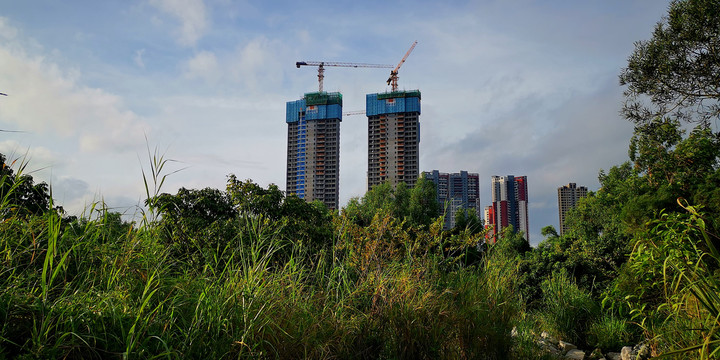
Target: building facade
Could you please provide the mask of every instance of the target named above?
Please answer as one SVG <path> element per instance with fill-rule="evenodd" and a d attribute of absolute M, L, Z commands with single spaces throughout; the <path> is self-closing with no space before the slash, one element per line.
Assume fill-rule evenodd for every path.
<path fill-rule="evenodd" d="M 367 186 L 369 191 L 375 186 L 389 181 L 394 187 L 402 181 L 410 187 L 414 186 L 419 175 L 419 157 L 420 125 L 419 120 L 421 95 L 419 90 L 369 94 L 366 95 L 366 113 L 368 120 L 368 161 Z"/>
<path fill-rule="evenodd" d="M 452 229 L 456 223 L 456 213 L 461 209 L 472 211 L 479 219 L 481 215 L 481 210 L 479 190 L 479 175 L 476 173 L 469 173 L 466 171 L 461 171 L 457 173 L 442 173 L 437 170 L 423 173 L 424 177 L 434 183 L 436 187 L 437 195 L 436 199 L 440 205 L 440 215 L 444 215 L 444 228 L 447 230 Z"/>
<path fill-rule="evenodd" d="M 286 107 L 286 122 L 288 126 L 286 189 L 287 195 L 295 194 L 309 202 L 316 200 L 323 202 L 331 209 L 337 209 L 339 204 L 339 156 L 340 124 L 342 116 L 342 95 L 338 93 L 317 92 L 305 94 L 302 100 L 287 102 Z"/>
<path fill-rule="evenodd" d="M 566 212 L 575 207 L 580 199 L 587 196 L 587 188 L 583 186 L 577 186 L 576 183 L 569 183 L 558 188 L 558 199 L 559 219 L 560 235 L 562 236 L 567 230 L 567 226 L 565 222 Z"/>
<path fill-rule="evenodd" d="M 486 227 L 492 228 L 490 235 L 498 235 L 511 224 L 516 231 L 522 231 L 525 239 L 529 241 L 528 197 L 527 177 L 509 175 L 507 176 L 492 176 L 491 183 L 491 187 L 492 205 L 485 208 L 485 215 L 484 213 Z"/>

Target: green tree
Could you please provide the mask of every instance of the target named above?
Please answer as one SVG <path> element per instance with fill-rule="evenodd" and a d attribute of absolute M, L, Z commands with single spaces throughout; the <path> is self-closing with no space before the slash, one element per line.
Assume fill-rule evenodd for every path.
<path fill-rule="evenodd" d="M 466 209 L 457 209 L 455 216 L 455 226 L 452 230 L 455 234 L 464 231 L 468 231 L 472 234 L 477 234 L 483 231 L 484 229 L 482 221 L 478 218 L 476 213 L 474 210 Z"/>
<path fill-rule="evenodd" d="M 634 51 L 628 61 L 628 65 L 620 74 L 620 84 L 628 86 L 625 92 L 626 100 L 623 111 L 627 118 L 637 124 L 647 124 L 659 118 L 671 117 L 683 121 L 696 122 L 706 126 L 720 115 L 720 43 L 720 3 L 716 0 L 675 0 L 670 4 L 668 14 L 657 24 L 650 40 L 636 42 Z"/>
<path fill-rule="evenodd" d="M 675 0 L 669 5 L 668 13 L 657 25 L 650 40 L 636 42 L 634 51 L 628 60 L 628 65 L 620 74 L 620 83 L 626 86 L 623 115 L 635 124 L 635 131 L 631 141 L 629 155 L 636 169 L 648 183 L 649 189 L 625 208 L 637 211 L 644 209 L 654 212 L 664 209 L 670 211 L 680 211 L 675 200 L 680 197 L 691 199 L 704 206 L 710 219 L 717 219 L 720 214 L 720 194 L 717 190 L 720 185 L 718 170 L 720 155 L 720 133 L 712 131 L 713 123 L 720 115 L 720 3 L 716 0 Z M 718 220 L 712 220 L 714 230 L 718 228 Z"/>
<path fill-rule="evenodd" d="M 551 238 L 555 238 L 559 237 L 558 233 L 554 226 L 550 225 L 546 226 L 541 229 L 541 235 L 545 237 L 546 239 Z"/>
<path fill-rule="evenodd" d="M 363 227 L 370 224 L 377 213 L 388 214 L 399 220 L 404 220 L 407 226 L 428 227 L 439 214 L 439 206 L 436 199 L 436 190 L 433 182 L 420 177 L 413 188 L 409 188 L 402 181 L 395 188 L 388 182 L 375 186 L 361 198 L 353 198 L 343 210 L 344 215 Z"/>
<path fill-rule="evenodd" d="M 410 218 L 412 224 L 419 226 L 426 227 L 430 225 L 440 212 L 440 205 L 437 201 L 437 191 L 434 183 L 431 181 L 421 176 L 418 179 L 412 190 L 408 210 Z"/>
<path fill-rule="evenodd" d="M 515 231 L 512 225 L 510 225 L 504 228 L 499 238 L 491 248 L 491 251 L 497 253 L 513 258 L 521 258 L 524 254 L 532 249 L 528 241 L 524 237 L 523 233 Z"/>
<path fill-rule="evenodd" d="M 260 186 L 249 179 L 242 181 L 238 180 L 234 174 L 228 176 L 226 188 L 227 194 L 238 212 L 250 215 L 262 215 L 272 220 L 278 221 L 281 217 L 281 208 L 284 196 L 281 190 L 274 184 L 270 184 L 267 189 Z"/>
<path fill-rule="evenodd" d="M 49 209 L 50 201 L 50 195 L 49 186 L 44 182 L 35 184 L 32 176 L 24 173 L 27 163 L 23 162 L 19 165 L 17 173 L 10 167 L 16 162 L 6 163 L 6 157 L 0 153 L 0 219 L 15 215 L 25 217 L 31 215 L 38 215 L 44 213 Z"/>
<path fill-rule="evenodd" d="M 623 115 L 635 124 L 635 131 L 631 141 L 629 155 L 636 169 L 650 185 L 650 190 L 632 202 L 636 211 L 641 209 L 679 211 L 675 201 L 679 197 L 691 199 L 704 206 L 711 219 L 716 219 L 720 213 L 720 194 L 716 189 L 720 186 L 717 161 L 720 157 L 720 133 L 712 131 L 712 121 L 720 116 L 720 14 L 720 3 L 716 0 L 675 0 L 670 4 L 668 13 L 657 25 L 650 40 L 636 42 L 634 51 L 628 60 L 628 65 L 620 74 L 620 83 L 626 86 Z M 687 127 L 686 123 L 695 123 L 695 128 Z M 717 229 L 717 220 L 713 220 L 713 229 Z"/>
<path fill-rule="evenodd" d="M 271 221 L 285 239 L 297 245 L 307 245 L 311 244 L 318 245 L 330 243 L 332 229 L 332 212 L 320 201 L 307 202 L 294 195 L 287 196 L 274 184 L 270 184 L 266 189 L 250 180 L 240 181 L 232 174 L 227 177 L 227 195 L 238 213 L 253 216 L 261 216 Z"/>
<path fill-rule="evenodd" d="M 237 214 L 228 195 L 217 189 L 207 188 L 199 190 L 182 188 L 174 195 L 164 193 L 152 199 L 149 199 L 145 202 L 161 215 L 158 226 L 162 239 L 170 245 L 173 256 L 201 266 L 210 256 L 207 252 L 212 249 L 223 252 L 237 235 Z"/>
<path fill-rule="evenodd" d="M 633 162 L 632 176 L 617 182 L 630 191 L 624 191 L 618 187 L 601 195 L 606 197 L 617 233 L 628 239 L 625 249 L 634 248 L 633 254 L 617 274 L 612 291 L 607 294 L 607 303 L 620 304 L 629 300 L 636 315 L 654 314 L 643 324 L 649 324 L 667 315 L 659 304 L 682 284 L 676 282 L 669 286 L 662 281 L 673 276 L 672 268 L 678 255 L 705 248 L 701 241 L 687 239 L 688 230 L 658 231 L 657 218 L 675 219 L 683 212 L 682 199 L 689 199 L 707 211 L 707 229 L 710 234 L 718 232 L 720 211 L 720 176 L 718 167 L 720 156 L 720 134 L 713 131 L 713 123 L 720 115 L 720 5 L 717 0 L 675 0 L 670 4 L 667 15 L 657 25 L 650 40 L 637 42 L 634 51 L 620 77 L 620 83 L 626 86 L 623 115 L 636 125 L 628 154 Z M 695 327 L 672 319 L 666 326 L 683 328 L 684 336 L 691 334 L 686 329 Z M 703 267 L 705 258 L 675 263 L 684 266 Z M 662 335 L 663 329 L 644 328 L 650 337 Z M 613 243 L 600 243 L 595 249 L 611 249 Z M 696 277 L 691 283 L 704 280 Z M 613 200 L 612 193 L 621 195 Z M 621 245 L 626 241 L 619 241 L 614 245 Z M 645 251 L 652 248 L 661 251 Z M 677 334 L 666 338 L 678 338 Z"/>
<path fill-rule="evenodd" d="M 309 203 L 294 195 L 285 198 L 282 204 L 280 211 L 282 218 L 282 236 L 294 243 L 303 246 L 307 246 L 311 247 L 311 252 L 331 243 L 332 241 L 332 213 L 325 204 L 317 200 Z"/>

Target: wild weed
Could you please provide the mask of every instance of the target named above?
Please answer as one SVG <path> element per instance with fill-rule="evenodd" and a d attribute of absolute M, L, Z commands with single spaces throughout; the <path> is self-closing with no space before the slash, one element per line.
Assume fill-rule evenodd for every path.
<path fill-rule="evenodd" d="M 585 334 L 589 325 L 597 316 L 599 312 L 599 305 L 592 298 L 590 294 L 578 288 L 571 277 L 565 271 L 555 272 L 555 273 L 541 284 L 543 296 L 542 307 L 538 314 L 542 328 L 561 339 L 581 346 L 585 346 Z"/>

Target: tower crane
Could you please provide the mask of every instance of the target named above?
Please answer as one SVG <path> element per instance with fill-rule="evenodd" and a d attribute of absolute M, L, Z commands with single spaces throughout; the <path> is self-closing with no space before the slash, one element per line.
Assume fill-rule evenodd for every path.
<path fill-rule="evenodd" d="M 392 68 L 392 65 L 374 64 L 357 63 L 341 62 L 330 62 L 308 61 L 300 61 L 296 63 L 296 67 L 299 68 L 302 66 L 318 66 L 318 72 L 319 92 L 323 92 L 324 66 L 342 67 L 350 67 L 357 68 L 361 67 L 368 68 Z"/>
<path fill-rule="evenodd" d="M 405 55 L 395 68 L 391 71 L 390 76 L 387 81 L 387 85 L 391 85 L 392 92 L 397 91 L 398 87 L 397 80 L 398 82 L 398 73 L 399 69 L 403 64 L 406 60 L 417 44 L 417 41 L 414 42 L 406 53 Z"/>

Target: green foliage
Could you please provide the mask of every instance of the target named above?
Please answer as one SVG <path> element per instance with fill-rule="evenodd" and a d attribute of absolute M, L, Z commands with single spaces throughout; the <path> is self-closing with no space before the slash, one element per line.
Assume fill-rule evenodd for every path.
<path fill-rule="evenodd" d="M 702 190 L 718 187 L 717 177 L 720 154 L 720 135 L 712 132 L 709 128 L 697 127 L 690 132 L 689 136 L 684 137 L 684 131 L 677 120 L 661 119 L 637 126 L 631 144 L 630 154 L 636 169 L 644 175 L 646 194 L 642 194 L 643 201 L 637 205 L 654 209 L 681 210 L 674 201 L 679 197 L 690 198 L 698 197 L 707 201 L 706 205 L 712 205 L 711 211 L 715 212 L 720 210 L 716 204 L 717 196 L 713 191 L 706 192 Z"/>
<path fill-rule="evenodd" d="M 398 219 L 405 220 L 407 226 L 419 228 L 427 228 L 439 215 L 439 205 L 436 199 L 436 190 L 433 182 L 420 176 L 413 188 L 408 188 L 405 183 L 401 183 L 394 189 L 389 182 L 375 186 L 360 199 L 353 198 L 343 210 L 346 215 L 361 226 L 369 224 L 377 213 L 387 213 Z"/>
<path fill-rule="evenodd" d="M 411 224 L 418 226 L 427 226 L 433 222 L 438 216 L 440 208 L 437 199 L 435 184 L 431 181 L 422 176 L 417 179 L 416 185 L 412 188 L 407 212 L 409 216 Z"/>
<path fill-rule="evenodd" d="M 472 234 L 477 234 L 484 231 L 483 223 L 478 217 L 474 210 L 462 209 L 458 209 L 455 215 L 455 226 L 452 230 L 453 233 L 457 233 L 461 232 L 466 231 Z"/>
<path fill-rule="evenodd" d="M 620 83 L 627 86 L 625 93 L 627 99 L 623 111 L 626 117 L 637 124 L 643 124 L 668 116 L 684 121 L 694 121 L 706 125 L 720 114 L 718 103 L 720 92 L 717 85 L 720 81 L 720 6 L 716 0 L 675 0 L 670 5 L 667 16 L 657 25 L 650 40 L 636 42 L 634 51 L 628 60 L 628 66 L 620 74 Z M 650 103 L 644 100 L 649 97 Z"/>
<path fill-rule="evenodd" d="M 157 199 L 156 205 L 169 204 L 159 222 L 136 228 L 102 206 L 92 208 L 93 218 L 83 218 L 64 225 L 56 213 L 0 223 L 0 357 L 64 358 L 144 357 L 222 358 L 332 358 L 504 358 L 513 344 L 509 335 L 519 308 L 513 263 L 490 259 L 478 266 L 462 269 L 447 266 L 440 220 L 432 224 L 428 233 L 418 232 L 411 240 L 402 228 L 402 222 L 389 215 L 376 217 L 367 229 L 337 217 L 334 221 L 338 243 L 313 247 L 302 242 L 288 249 L 280 227 L 262 215 L 242 215 L 235 235 L 244 245 L 231 251 L 223 263 L 209 261 L 199 268 L 189 258 L 173 253 L 155 228 L 167 218 L 193 225 L 192 220 L 203 221 L 204 206 L 186 207 L 204 191 L 187 191 Z M 282 265 L 275 262 L 279 252 L 290 253 Z M 222 256 L 222 249 L 216 249 L 214 257 Z"/>
<path fill-rule="evenodd" d="M 240 213 L 251 215 L 262 215 L 272 220 L 278 220 L 282 217 L 280 209 L 284 198 L 283 194 L 275 184 L 271 184 L 266 190 L 250 180 L 240 181 L 232 174 L 228 176 L 226 191 L 232 203 Z"/>
<path fill-rule="evenodd" d="M 275 184 L 270 184 L 267 189 L 255 184 L 252 180 L 240 181 L 233 175 L 229 175 L 227 180 L 226 193 L 238 214 L 250 216 L 262 216 L 276 224 L 281 232 L 282 238 L 295 244 L 305 243 L 307 245 L 320 246 L 330 244 L 332 231 L 331 222 L 332 216 L 330 210 L 322 203 L 318 201 L 309 203 L 293 195 L 286 197 Z"/>
<path fill-rule="evenodd" d="M 234 253 L 246 246 L 240 230 L 248 219 L 264 218 L 276 230 L 283 241 L 297 245 L 313 246 L 319 248 L 331 242 L 332 230 L 332 215 L 325 205 L 319 202 L 308 203 L 294 196 L 286 197 L 273 183 L 266 189 L 249 180 L 240 181 L 230 174 L 226 191 L 209 188 L 198 190 L 181 188 L 175 195 L 165 193 L 152 197 L 146 201 L 152 211 L 160 216 L 154 229 L 165 244 L 169 246 L 172 257 L 181 259 L 199 269 L 209 263 L 225 264 Z M 287 248 L 278 254 L 287 259 L 290 255 L 290 250 Z"/>
<path fill-rule="evenodd" d="M 676 354 L 693 351 L 699 358 L 715 358 L 720 352 L 720 339 L 717 332 L 720 328 L 720 279 L 716 270 L 720 267 L 720 254 L 717 247 L 720 239 L 707 232 L 707 226 L 700 213 L 693 207 L 682 204 L 690 214 L 662 213 L 647 233 L 640 236 L 626 268 L 627 276 L 623 277 L 613 295 L 617 298 L 624 298 L 634 317 L 649 335 L 658 337 L 661 350 L 676 349 L 667 354 Z"/>
<path fill-rule="evenodd" d="M 684 0 L 671 2 L 667 15 L 656 27 L 651 40 L 636 43 L 634 51 L 620 77 L 620 83 L 627 86 L 623 112 L 627 119 L 635 123 L 635 131 L 631 141 L 629 154 L 634 166 L 635 179 L 625 187 L 633 190 L 631 196 L 616 203 L 614 212 L 621 223 L 621 234 L 632 235 L 634 247 L 628 261 L 620 270 L 603 302 L 614 311 L 633 320 L 644 332 L 646 337 L 656 339 L 656 352 L 666 352 L 667 356 L 686 356 L 690 358 L 716 358 L 718 346 L 717 329 L 718 260 L 715 250 L 719 242 L 713 235 L 720 229 L 720 169 L 720 134 L 712 131 L 712 122 L 720 113 L 718 85 L 720 64 L 720 3 L 713 0 Z M 687 199 L 703 208 L 707 216 L 705 220 L 692 208 L 677 199 Z"/>
<path fill-rule="evenodd" d="M 5 155 L 0 154 L 0 204 L 3 210 L 0 214 L 0 220 L 15 216 L 21 216 L 26 217 L 32 215 L 38 215 L 43 213 L 49 209 L 50 201 L 49 187 L 45 182 L 35 184 L 31 175 L 25 174 L 27 163 L 23 161 L 17 164 L 18 160 L 14 160 L 7 164 Z M 17 173 L 12 169 L 12 165 L 17 165 Z"/>
<path fill-rule="evenodd" d="M 589 292 L 581 290 L 565 271 L 554 272 L 550 278 L 542 282 L 541 287 L 543 295 L 542 306 L 539 315 L 542 327 L 559 338 L 580 346 L 585 346 L 585 333 L 589 324 L 598 316 L 599 306 L 592 298 Z"/>
<path fill-rule="evenodd" d="M 633 205 L 644 184 L 629 163 L 611 168 L 607 173 L 601 171 L 600 175 L 601 189 L 580 201 L 577 206 L 566 214 L 566 222 L 568 229 L 563 236 L 559 236 L 554 228 L 547 227 L 543 229 L 543 235 L 547 237 L 531 252 L 527 253 L 521 265 L 524 270 L 524 291 L 529 303 L 536 301 L 541 297 L 536 285 L 549 277 L 554 271 L 563 270 L 570 274 L 579 288 L 590 292 L 595 296 L 599 296 L 615 278 L 620 268 L 625 262 L 631 250 L 632 231 L 636 229 L 635 222 L 645 219 L 647 208 L 637 209 Z"/>
<path fill-rule="evenodd" d="M 295 197 L 277 197 L 274 187 L 264 189 L 249 182 L 230 181 L 231 191 L 180 189 L 176 195 L 160 194 L 158 185 L 147 202 L 158 217 L 153 221 L 143 221 L 140 227 L 124 222 L 120 214 L 110 212 L 104 204 L 92 205 L 88 217 L 63 219 L 54 211 L 23 217 L 15 215 L 0 222 L 0 358 L 369 358 L 505 358 L 514 345 L 509 335 L 520 307 L 514 263 L 500 257 L 485 259 L 474 266 L 461 266 L 463 249 L 475 246 L 482 234 L 445 237 L 440 217 L 422 229 L 407 224 L 408 218 L 396 219 L 391 212 L 378 212 L 367 226 L 361 226 L 345 216 L 334 216 L 320 203 L 308 203 Z M 331 241 L 288 240 L 295 237 L 329 236 Z M 217 223 L 233 223 L 225 233 L 217 230 Z M 160 169 L 164 163 L 161 158 L 152 167 Z M 155 180 L 163 178 L 152 170 L 150 174 Z M 328 231 L 311 230 L 322 224 Z"/>
<path fill-rule="evenodd" d="M 524 237 L 522 233 L 515 232 L 513 226 L 509 226 L 504 229 L 499 238 L 490 248 L 490 251 L 495 253 L 499 256 L 510 258 L 521 258 L 527 252 L 531 250 L 529 243 Z"/>
<path fill-rule="evenodd" d="M 239 226 L 238 215 L 233 206 L 228 195 L 216 189 L 207 188 L 200 190 L 180 188 L 175 196 L 165 193 L 159 195 L 148 201 L 152 205 L 151 209 L 161 216 L 157 228 L 163 242 L 169 245 L 174 257 L 182 258 L 188 262 L 200 266 L 210 260 L 210 254 L 226 248 L 236 240 Z"/>
<path fill-rule="evenodd" d="M 587 333 L 588 344 L 600 349 L 604 352 L 616 351 L 631 343 L 631 339 L 632 335 L 628 323 L 625 319 L 615 315 L 611 313 L 605 313 L 598 319 L 590 324 Z"/>
<path fill-rule="evenodd" d="M 554 226 L 550 225 L 546 226 L 541 229 L 541 235 L 547 238 L 555 238 L 559 237 L 558 233 Z"/>

